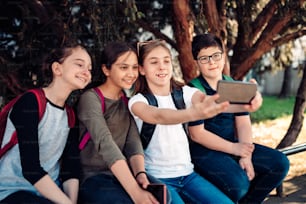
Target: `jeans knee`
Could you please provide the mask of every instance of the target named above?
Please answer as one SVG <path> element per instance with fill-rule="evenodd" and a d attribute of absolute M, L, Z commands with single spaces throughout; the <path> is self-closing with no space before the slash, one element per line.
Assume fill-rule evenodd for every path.
<path fill-rule="evenodd" d="M 228 197 L 230 197 L 232 201 L 237 202 L 246 195 L 250 186 L 250 183 L 247 177 L 243 178 L 240 178 L 242 179 L 230 188 L 228 190 L 228 194 L 227 192 Z"/>
<path fill-rule="evenodd" d="M 290 163 L 289 160 L 285 154 L 281 153 L 280 154 L 279 158 L 274 168 L 274 171 L 278 173 L 278 174 L 283 176 L 284 177 L 286 176 L 288 172 L 290 167 Z"/>

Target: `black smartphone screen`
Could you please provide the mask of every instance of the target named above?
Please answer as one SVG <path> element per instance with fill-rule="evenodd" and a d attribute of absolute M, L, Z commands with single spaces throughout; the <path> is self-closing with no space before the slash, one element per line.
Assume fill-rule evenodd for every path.
<path fill-rule="evenodd" d="M 164 184 L 155 184 L 151 183 L 153 184 L 149 184 L 147 188 L 147 191 L 151 192 L 158 201 L 161 204 L 165 204 L 166 202 L 166 185 Z"/>

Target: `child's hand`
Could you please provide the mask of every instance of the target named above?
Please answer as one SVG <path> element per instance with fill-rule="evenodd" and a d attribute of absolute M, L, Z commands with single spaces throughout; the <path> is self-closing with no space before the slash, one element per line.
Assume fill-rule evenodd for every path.
<path fill-rule="evenodd" d="M 245 157 L 251 157 L 255 147 L 254 148 L 254 144 L 244 143 L 233 143 L 232 150 L 233 153 L 232 154 L 236 156 Z"/>
<path fill-rule="evenodd" d="M 210 118 L 220 113 L 225 111 L 228 107 L 229 106 L 229 102 L 225 102 L 219 103 L 219 104 L 214 101 L 218 98 L 219 98 L 219 95 L 217 94 L 210 96 L 203 94 L 202 97 L 202 101 L 201 99 L 200 103 L 194 105 L 196 110 L 199 117 L 199 119 L 205 119 Z"/>
<path fill-rule="evenodd" d="M 243 157 L 245 158 L 241 158 L 239 161 L 239 163 L 242 169 L 245 170 L 246 173 L 250 181 L 254 179 L 255 175 L 255 173 L 251 159 L 251 157 Z"/>
<path fill-rule="evenodd" d="M 244 106 L 245 109 L 249 112 L 254 112 L 260 108 L 262 104 L 263 100 L 262 96 L 261 96 L 260 92 L 257 91 L 255 97 L 252 99 L 251 104 L 247 105 Z M 251 83 L 255 83 L 257 84 L 256 80 L 255 79 L 251 79 L 250 81 Z"/>

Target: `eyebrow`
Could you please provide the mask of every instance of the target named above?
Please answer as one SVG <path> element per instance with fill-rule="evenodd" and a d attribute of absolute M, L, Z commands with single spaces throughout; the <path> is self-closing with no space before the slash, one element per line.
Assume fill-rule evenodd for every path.
<path fill-rule="evenodd" d="M 84 59 L 78 58 L 73 59 L 75 60 L 86 61 Z"/>
<path fill-rule="evenodd" d="M 167 58 L 171 59 L 171 57 L 169 56 L 166 56 L 162 57 L 152 57 L 148 58 L 149 60 L 152 59 L 163 59 Z"/>

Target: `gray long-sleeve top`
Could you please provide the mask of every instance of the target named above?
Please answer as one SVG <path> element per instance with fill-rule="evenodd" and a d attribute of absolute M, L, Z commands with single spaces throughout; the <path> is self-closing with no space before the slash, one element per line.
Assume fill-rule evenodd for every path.
<path fill-rule="evenodd" d="M 80 153 L 81 157 L 81 162 L 83 174 L 83 181 L 90 176 L 96 175 L 100 173 L 110 173 L 109 169 L 117 160 L 127 160 L 132 156 L 138 154 L 143 155 L 143 150 L 137 128 L 135 122 L 128 109 L 127 106 L 123 100 L 112 100 L 105 97 L 105 112 L 103 113 L 101 106 L 101 101 L 98 95 L 91 89 L 83 93 L 80 98 L 77 111 L 80 122 L 80 137 L 83 136 L 87 129 L 91 135 L 91 139 Z"/>

